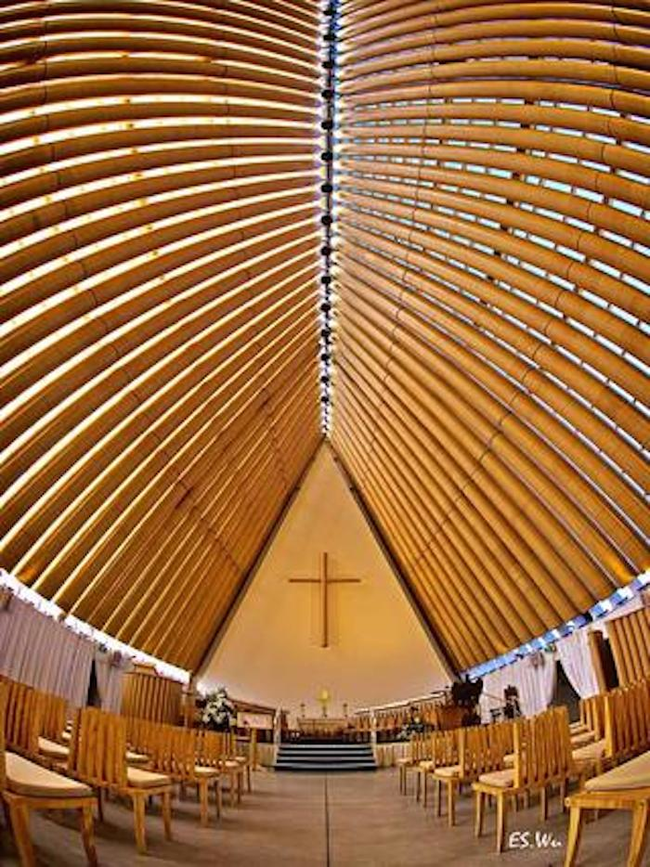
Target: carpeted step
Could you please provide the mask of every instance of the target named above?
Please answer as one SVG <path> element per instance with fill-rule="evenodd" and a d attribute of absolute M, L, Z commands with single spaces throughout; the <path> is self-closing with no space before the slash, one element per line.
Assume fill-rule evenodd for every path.
<path fill-rule="evenodd" d="M 325 773 L 346 771 L 376 771 L 376 764 L 371 744 L 350 744 L 325 742 L 303 744 L 299 743 L 283 744 L 279 747 L 275 765 L 275 769 L 279 771 L 300 771 Z"/>

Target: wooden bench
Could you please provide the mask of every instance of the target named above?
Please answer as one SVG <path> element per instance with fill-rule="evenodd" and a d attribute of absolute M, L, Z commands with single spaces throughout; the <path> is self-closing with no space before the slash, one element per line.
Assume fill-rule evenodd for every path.
<path fill-rule="evenodd" d="M 627 863 L 627 867 L 640 867 L 647 841 L 648 821 L 650 806 L 650 751 L 639 756 L 601 775 L 594 777 L 586 782 L 582 791 L 566 799 L 566 804 L 570 809 L 570 822 L 565 863 L 565 867 L 572 867 L 576 864 L 579 845 L 584 822 L 584 810 L 593 809 L 630 810 L 632 814 L 632 833 Z"/>

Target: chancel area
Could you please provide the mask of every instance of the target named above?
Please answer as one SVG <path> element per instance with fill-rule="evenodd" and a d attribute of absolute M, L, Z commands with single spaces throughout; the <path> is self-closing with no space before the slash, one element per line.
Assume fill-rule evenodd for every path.
<path fill-rule="evenodd" d="M 7 0 L 0 4 L 0 810 L 0 864 L 16 867 L 230 864 L 234 867 L 578 867 L 650 865 L 650 511 L 648 507 L 650 248 L 650 8 L 644 0 Z"/>

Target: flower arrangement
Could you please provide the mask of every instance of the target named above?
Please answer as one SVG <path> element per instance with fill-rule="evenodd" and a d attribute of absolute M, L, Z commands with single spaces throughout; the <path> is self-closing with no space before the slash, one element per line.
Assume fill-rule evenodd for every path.
<path fill-rule="evenodd" d="M 230 731 L 236 723 L 236 710 L 234 705 L 230 699 L 225 688 L 221 687 L 214 692 L 207 695 L 205 704 L 201 716 L 201 723 L 206 727 L 216 731 Z"/>
<path fill-rule="evenodd" d="M 425 730 L 425 726 L 417 707 L 411 707 L 408 713 L 408 717 L 401 730 L 397 736 L 397 740 L 410 740 L 414 735 L 423 733 Z"/>

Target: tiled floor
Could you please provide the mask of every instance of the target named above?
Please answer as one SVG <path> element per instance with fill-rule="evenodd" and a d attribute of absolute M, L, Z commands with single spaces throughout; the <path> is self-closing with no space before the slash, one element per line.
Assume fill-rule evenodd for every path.
<path fill-rule="evenodd" d="M 97 847 L 102 867 L 214 865 L 233 867 L 396 867 L 417 867 L 427 865 L 458 865 L 462 867 L 515 867 L 554 867 L 562 865 L 567 821 L 559 812 L 558 798 L 551 799 L 551 816 L 547 824 L 539 824 L 536 807 L 510 816 L 509 831 L 531 832 L 529 849 L 512 848 L 501 856 L 494 853 L 493 816 L 489 815 L 485 838 L 477 841 L 472 835 L 470 798 L 460 798 L 457 828 L 451 829 L 431 811 L 425 812 L 413 799 L 398 796 L 395 772 L 383 771 L 372 774 L 313 776 L 261 772 L 255 775 L 255 791 L 246 797 L 241 808 L 227 809 L 221 822 L 202 829 L 197 822 L 197 805 L 192 799 L 174 803 L 174 842 L 165 842 L 159 814 L 147 818 L 149 857 L 137 857 L 133 843 L 131 816 L 125 807 L 114 802 L 107 804 L 106 822 L 97 828 Z M 73 819 L 32 817 L 32 833 L 41 867 L 81 867 L 85 864 L 79 835 L 73 830 Z M 579 863 L 585 867 L 616 867 L 624 864 L 629 836 L 629 815 L 610 814 L 586 827 Z M 0 833 L 0 864 L 13 867 L 18 864 L 6 830 Z M 535 846 L 535 831 L 553 835 L 558 848 Z"/>

